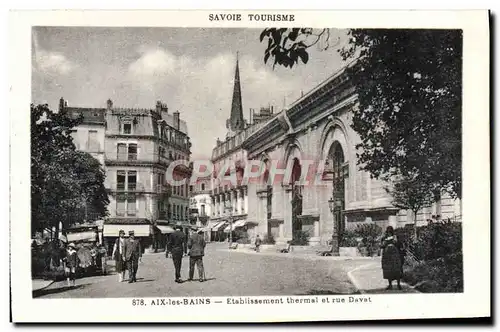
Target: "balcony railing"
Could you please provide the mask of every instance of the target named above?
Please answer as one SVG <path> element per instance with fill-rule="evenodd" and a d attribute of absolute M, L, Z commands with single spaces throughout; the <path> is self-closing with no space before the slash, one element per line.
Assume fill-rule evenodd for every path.
<path fill-rule="evenodd" d="M 140 162 L 155 163 L 168 164 L 175 160 L 167 155 L 155 153 L 107 153 L 105 157 L 106 162 Z"/>
<path fill-rule="evenodd" d="M 138 214 L 138 210 L 136 209 L 117 209 L 116 212 L 116 216 L 137 216 Z"/>
<path fill-rule="evenodd" d="M 118 182 L 116 183 L 112 183 L 107 185 L 106 188 L 111 191 L 122 192 L 142 192 L 146 190 L 145 186 L 141 183 L 129 183 L 127 184 L 122 182 Z"/>

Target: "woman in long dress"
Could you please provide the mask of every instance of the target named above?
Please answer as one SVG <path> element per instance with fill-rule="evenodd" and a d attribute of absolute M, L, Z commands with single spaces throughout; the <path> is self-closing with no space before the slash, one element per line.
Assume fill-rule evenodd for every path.
<path fill-rule="evenodd" d="M 115 267 L 116 271 L 118 274 L 119 278 L 119 282 L 121 282 L 125 281 L 126 262 L 124 258 L 125 252 L 124 254 L 125 240 L 125 231 L 120 229 L 119 234 L 119 238 L 116 239 L 113 249 L 112 257 L 114 258 L 115 262 Z"/>
<path fill-rule="evenodd" d="M 401 244 L 395 236 L 393 227 L 388 226 L 385 233 L 381 243 L 382 253 L 382 262 L 383 278 L 388 280 L 389 284 L 387 289 L 392 289 L 392 284 L 393 280 L 397 280 L 397 287 L 401 290 L 400 280 L 402 276 L 401 246 Z"/>

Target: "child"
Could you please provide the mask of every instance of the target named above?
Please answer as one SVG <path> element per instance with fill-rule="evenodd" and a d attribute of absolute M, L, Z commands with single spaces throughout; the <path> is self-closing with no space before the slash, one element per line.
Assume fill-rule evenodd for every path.
<path fill-rule="evenodd" d="M 76 270 L 77 265 L 78 267 L 78 259 L 77 252 L 73 243 L 70 243 L 67 250 L 65 260 L 64 258 L 65 266 L 65 272 L 67 280 L 67 286 L 70 287 L 72 282 L 72 286 L 75 286 Z M 70 284 L 70 280 L 71 278 L 71 282 Z"/>

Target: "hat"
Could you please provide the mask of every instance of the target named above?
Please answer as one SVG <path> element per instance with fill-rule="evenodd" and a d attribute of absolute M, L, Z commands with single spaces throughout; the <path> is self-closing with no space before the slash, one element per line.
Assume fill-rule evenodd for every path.
<path fill-rule="evenodd" d="M 132 230 L 130 231 L 129 232 L 129 236 L 134 236 L 134 234 L 135 234 L 133 230 Z"/>
<path fill-rule="evenodd" d="M 125 231 L 123 230 L 119 230 L 119 234 L 121 234 L 125 235 Z"/>
<path fill-rule="evenodd" d="M 75 248 L 75 244 L 74 243 L 70 243 L 68 246 L 68 248 Z"/>
<path fill-rule="evenodd" d="M 183 226 L 178 225 L 174 228 L 177 230 L 181 230 L 181 232 L 183 228 L 181 227 Z"/>

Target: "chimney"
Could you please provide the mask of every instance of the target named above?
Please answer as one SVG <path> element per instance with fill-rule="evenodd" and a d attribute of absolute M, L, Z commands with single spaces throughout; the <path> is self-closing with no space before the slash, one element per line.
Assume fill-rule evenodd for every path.
<path fill-rule="evenodd" d="M 109 110 L 113 108 L 113 103 L 111 99 L 108 99 L 107 102 L 107 109 Z"/>
<path fill-rule="evenodd" d="M 159 99 L 156 103 L 156 112 L 161 113 L 162 107 L 162 103 Z"/>
<path fill-rule="evenodd" d="M 65 99 L 64 101 L 63 97 L 61 97 L 59 103 L 59 110 L 60 112 L 63 111 L 63 110 L 65 106 Z"/>
<path fill-rule="evenodd" d="M 66 101 L 65 100 L 64 105 L 65 108 L 68 107 L 68 101 Z"/>
<path fill-rule="evenodd" d="M 178 130 L 180 130 L 180 115 L 179 111 L 177 111 L 173 113 L 174 121 L 174 127 Z"/>
<path fill-rule="evenodd" d="M 274 110 L 273 106 L 271 106 L 271 114 L 273 114 L 273 110 Z"/>

